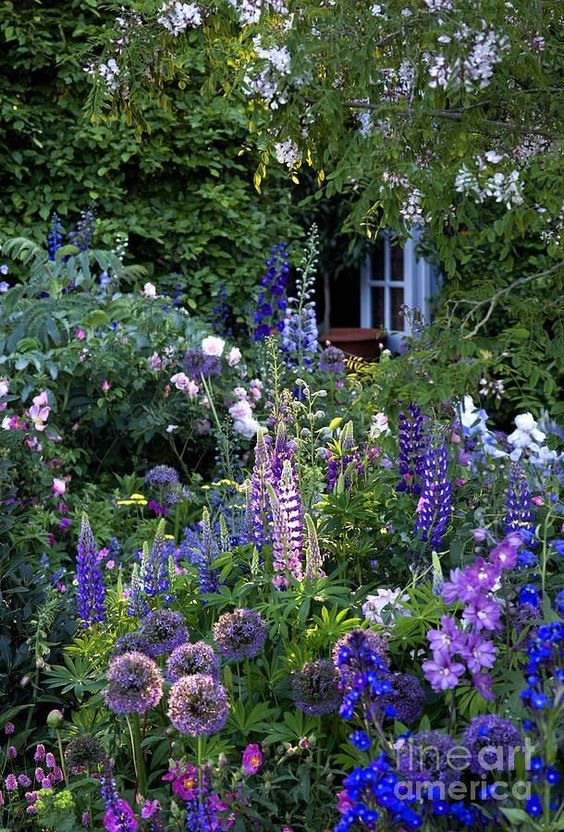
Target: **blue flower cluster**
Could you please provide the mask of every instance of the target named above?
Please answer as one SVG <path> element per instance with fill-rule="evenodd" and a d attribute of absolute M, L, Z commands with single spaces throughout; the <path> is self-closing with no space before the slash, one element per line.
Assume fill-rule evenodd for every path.
<path fill-rule="evenodd" d="M 284 325 L 283 318 L 287 306 L 286 293 L 290 268 L 288 260 L 287 244 L 283 242 L 271 246 L 270 257 L 266 262 L 266 272 L 260 283 L 262 289 L 258 297 L 254 320 L 255 327 L 254 336 L 254 341 L 261 341 L 268 337 L 273 327 L 281 331 Z"/>
<path fill-rule="evenodd" d="M 448 525 L 452 508 L 452 484 L 447 477 L 448 459 L 446 445 L 442 444 L 438 447 L 429 447 L 423 463 L 421 496 L 417 508 L 418 517 L 416 527 L 420 534 L 421 540 L 429 542 L 435 551 L 441 547 Z"/>
<path fill-rule="evenodd" d="M 311 369 L 319 348 L 318 337 L 319 337 L 317 323 L 315 301 L 310 301 L 297 310 L 288 310 L 283 324 L 282 335 L 282 349 L 289 366 Z"/>
<path fill-rule="evenodd" d="M 54 211 L 51 216 L 49 233 L 48 234 L 48 245 L 49 261 L 55 261 L 56 253 L 63 243 L 63 228 L 58 215 L 56 211 Z"/>
<path fill-rule="evenodd" d="M 399 445 L 398 466 L 399 472 L 402 478 L 396 487 L 397 491 L 409 491 L 419 494 L 421 489 L 419 479 L 422 475 L 425 458 L 426 438 L 424 430 L 425 420 L 420 408 L 415 403 L 410 403 L 406 412 L 400 412 L 398 422 L 398 439 Z"/>
<path fill-rule="evenodd" d="M 518 532 L 526 546 L 534 546 L 535 529 L 531 495 L 522 466 L 517 465 L 512 468 L 509 479 L 509 483 L 506 495 L 505 529 L 506 533 Z M 531 564 L 530 553 L 525 549 L 526 555 L 518 560 L 519 566 L 527 566 Z"/>

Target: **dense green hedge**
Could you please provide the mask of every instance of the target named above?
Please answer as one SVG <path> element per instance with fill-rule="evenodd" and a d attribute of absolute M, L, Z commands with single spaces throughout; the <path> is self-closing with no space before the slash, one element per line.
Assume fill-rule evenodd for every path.
<path fill-rule="evenodd" d="M 0 12 L 0 177 L 2 184 L 0 231 L 4 237 L 22 233 L 37 240 L 47 234 L 49 215 L 56 208 L 66 228 L 74 225 L 81 209 L 95 202 L 98 214 L 97 245 L 111 247 L 118 233 L 129 233 L 131 257 L 159 275 L 174 274 L 173 281 L 189 287 L 191 298 L 204 307 L 220 284 L 226 284 L 237 312 L 241 315 L 248 301 L 248 282 L 257 282 L 268 246 L 292 232 L 290 193 L 282 172 L 270 178 L 259 196 L 251 183 L 256 160 L 242 152 L 245 122 L 237 101 L 204 98 L 200 93 L 204 64 L 185 67 L 191 77 L 186 89 L 170 89 L 171 106 L 168 111 L 148 102 L 143 114 L 151 131 L 140 137 L 122 117 L 96 126 L 83 119 L 83 108 L 89 89 L 85 68 L 90 40 L 100 36 L 113 20 L 114 13 L 95 0 L 60 0 L 43 4 L 29 0 L 1 3 Z"/>

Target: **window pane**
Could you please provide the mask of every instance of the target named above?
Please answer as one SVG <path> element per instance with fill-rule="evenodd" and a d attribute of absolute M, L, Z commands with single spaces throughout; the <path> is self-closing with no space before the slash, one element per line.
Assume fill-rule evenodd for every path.
<path fill-rule="evenodd" d="M 391 279 L 395 281 L 403 281 L 404 277 L 404 249 L 398 246 L 391 246 Z"/>
<path fill-rule="evenodd" d="M 404 303 L 404 289 L 395 287 L 391 289 L 391 307 L 392 329 L 402 331 L 405 329 L 405 321 L 403 316 L 401 313 L 401 308 Z"/>
<path fill-rule="evenodd" d="M 372 252 L 372 271 L 371 280 L 385 280 L 385 266 L 384 262 L 385 240 L 384 236 L 380 236 L 374 244 Z"/>
<path fill-rule="evenodd" d="M 376 328 L 385 328 L 384 293 L 384 287 L 373 287 L 371 291 L 372 293 L 372 326 Z"/>

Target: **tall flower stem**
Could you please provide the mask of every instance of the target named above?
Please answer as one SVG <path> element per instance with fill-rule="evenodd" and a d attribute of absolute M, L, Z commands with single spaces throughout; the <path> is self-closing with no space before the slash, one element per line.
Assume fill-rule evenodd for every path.
<path fill-rule="evenodd" d="M 203 779 L 202 775 L 202 771 L 204 751 L 204 739 L 203 735 L 199 735 L 197 739 L 197 756 L 198 776 L 199 796 L 200 802 L 202 798 L 202 783 Z"/>
<path fill-rule="evenodd" d="M 127 721 L 130 735 L 136 778 L 135 793 L 139 792 L 143 796 L 145 796 L 146 788 L 146 774 L 141 745 L 141 735 L 139 714 L 133 713 L 131 717 L 127 717 Z"/>
<path fill-rule="evenodd" d="M 65 783 L 68 788 L 68 777 L 65 762 L 60 731 L 56 728 L 56 734 L 61 764 L 61 768 L 63 773 Z"/>
<path fill-rule="evenodd" d="M 249 701 L 249 705 L 252 706 L 252 696 L 253 696 L 251 680 L 251 668 L 250 663 L 248 658 L 245 658 L 244 662 L 246 681 L 247 679 L 247 690 Z"/>

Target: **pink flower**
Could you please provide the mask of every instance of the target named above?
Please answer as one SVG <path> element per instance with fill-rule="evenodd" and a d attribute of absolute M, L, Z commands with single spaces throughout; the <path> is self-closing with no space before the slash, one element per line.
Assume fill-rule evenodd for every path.
<path fill-rule="evenodd" d="M 12 735 L 15 731 L 15 727 L 13 723 L 11 722 L 7 722 L 4 727 L 4 733 L 7 737 L 8 736 Z"/>
<path fill-rule="evenodd" d="M 110 390 L 110 386 L 111 386 L 108 380 L 104 379 L 101 384 L 101 388 L 103 392 L 106 392 Z"/>
<path fill-rule="evenodd" d="M 184 800 L 191 800 L 197 797 L 198 791 L 198 770 L 196 766 L 189 764 L 182 766 L 176 764 L 174 768 L 167 774 L 163 776 L 163 780 L 172 781 L 172 791 Z"/>
<path fill-rule="evenodd" d="M 241 359 L 242 355 L 240 349 L 236 347 L 234 347 L 229 351 L 227 359 L 228 363 L 232 367 L 238 365 Z"/>
<path fill-rule="evenodd" d="M 110 570 L 114 568 L 115 566 L 115 561 L 110 559 L 106 562 L 105 567 L 108 570 Z"/>
<path fill-rule="evenodd" d="M 55 768 L 56 763 L 54 755 L 52 753 L 48 753 L 46 754 L 45 763 L 47 767 L 47 768 L 51 769 Z"/>
<path fill-rule="evenodd" d="M 8 759 L 12 760 L 16 759 L 18 753 L 16 747 L 14 746 L 9 746 L 7 750 L 7 753 Z"/>
<path fill-rule="evenodd" d="M 205 355 L 219 357 L 224 353 L 225 342 L 222 338 L 215 336 L 208 336 L 203 339 L 201 343 L 201 348 Z"/>
<path fill-rule="evenodd" d="M 45 778 L 45 775 L 43 770 L 40 766 L 35 769 L 34 775 L 36 780 L 40 782 Z"/>
<path fill-rule="evenodd" d="M 464 665 L 458 662 L 453 662 L 449 656 L 445 653 L 440 652 L 433 655 L 433 659 L 425 662 L 422 665 L 425 677 L 429 682 L 433 690 L 437 692 L 456 687 L 459 679 L 464 673 L 465 669 Z"/>
<path fill-rule="evenodd" d="M 180 372 L 172 376 L 170 380 L 175 386 L 179 390 L 185 393 L 190 398 L 195 397 L 199 391 L 198 385 L 184 373 Z"/>
<path fill-rule="evenodd" d="M 355 805 L 351 799 L 346 789 L 342 789 L 337 795 L 337 803 L 336 808 L 339 813 L 344 814 Z"/>
<path fill-rule="evenodd" d="M 257 773 L 260 769 L 262 765 L 263 759 L 261 750 L 258 744 L 249 744 L 244 750 L 242 758 L 242 764 L 243 770 L 246 775 L 252 775 Z"/>
<path fill-rule="evenodd" d="M 10 383 L 8 379 L 5 378 L 0 380 L 0 397 L 4 397 L 8 394 L 9 390 Z"/>
<path fill-rule="evenodd" d="M 542 496 L 538 495 L 532 498 L 532 503 L 536 506 L 538 507 L 544 505 L 544 500 Z"/>
<path fill-rule="evenodd" d="M 18 789 L 18 783 L 16 778 L 14 774 L 10 773 L 5 778 L 4 784 L 7 791 L 13 791 Z"/>
<path fill-rule="evenodd" d="M 75 336 L 78 340 L 83 341 L 86 337 L 86 333 L 83 329 L 79 328 L 75 328 Z"/>
<path fill-rule="evenodd" d="M 152 817 L 160 810 L 161 806 L 158 800 L 152 800 L 146 799 L 141 812 L 141 817 L 144 819 L 148 819 Z"/>
<path fill-rule="evenodd" d="M 51 487 L 56 497 L 62 496 L 66 491 L 66 483 L 64 479 L 58 478 L 53 478 L 53 482 Z"/>
<path fill-rule="evenodd" d="M 147 360 L 147 365 L 148 369 L 155 371 L 160 371 L 163 367 L 163 361 L 155 351 Z"/>
<path fill-rule="evenodd" d="M 32 406 L 29 410 L 29 415 L 37 432 L 45 429 L 47 420 L 51 409 L 48 405 L 48 395 L 46 391 L 43 392 L 34 397 Z"/>
<path fill-rule="evenodd" d="M 44 760 L 46 753 L 45 746 L 42 744 L 37 744 L 34 755 L 34 762 L 40 762 Z"/>

